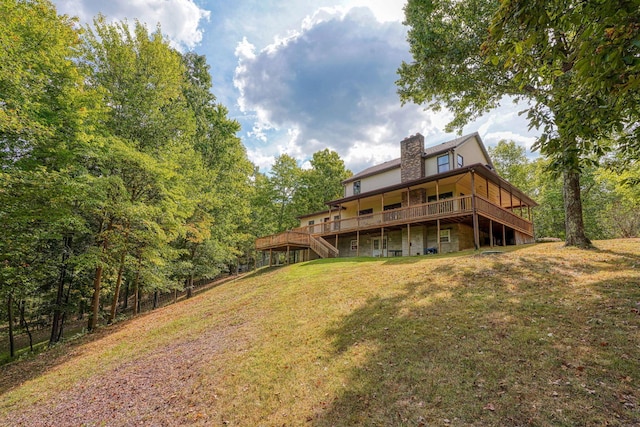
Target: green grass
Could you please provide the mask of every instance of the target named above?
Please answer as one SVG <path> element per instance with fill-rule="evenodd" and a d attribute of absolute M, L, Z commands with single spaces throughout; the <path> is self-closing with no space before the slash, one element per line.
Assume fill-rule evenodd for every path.
<path fill-rule="evenodd" d="M 46 363 L 22 362 L 3 368 L 18 384 L 0 396 L 0 419 L 37 403 L 49 405 L 55 395 L 126 364 L 144 365 L 154 354 L 180 343 L 216 341 L 216 345 L 199 353 L 206 363 L 197 364 L 195 383 L 181 393 L 181 404 L 192 409 L 191 423 L 206 425 L 470 425 L 487 426 L 518 425 L 559 426 L 640 425 L 640 317 L 636 305 L 640 300 L 640 239 L 595 242 L 598 250 L 578 250 L 551 243 L 521 247 L 496 255 L 466 254 L 378 259 L 363 258 L 314 261 L 260 272 L 252 276 L 214 289 L 191 300 L 147 315 L 68 348 L 69 355 L 56 347 Z"/>

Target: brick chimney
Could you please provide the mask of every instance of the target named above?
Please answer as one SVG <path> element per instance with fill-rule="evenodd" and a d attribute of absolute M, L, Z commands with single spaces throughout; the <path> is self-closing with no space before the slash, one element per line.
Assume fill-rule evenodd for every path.
<path fill-rule="evenodd" d="M 424 152 L 424 137 L 419 133 L 406 138 L 401 143 L 401 182 L 405 182 L 414 180 L 425 177 L 425 165 L 422 156 Z"/>

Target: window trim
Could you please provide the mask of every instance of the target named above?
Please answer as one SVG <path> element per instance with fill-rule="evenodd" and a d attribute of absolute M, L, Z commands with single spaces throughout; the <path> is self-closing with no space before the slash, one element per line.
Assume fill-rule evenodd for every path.
<path fill-rule="evenodd" d="M 442 173 L 451 170 L 450 163 L 450 158 L 449 153 L 447 153 L 437 157 L 437 165 L 438 173 Z M 441 163 L 441 159 L 446 159 L 446 163 Z"/>
<path fill-rule="evenodd" d="M 357 195 L 361 194 L 361 181 L 359 180 L 353 182 L 353 195 Z"/>

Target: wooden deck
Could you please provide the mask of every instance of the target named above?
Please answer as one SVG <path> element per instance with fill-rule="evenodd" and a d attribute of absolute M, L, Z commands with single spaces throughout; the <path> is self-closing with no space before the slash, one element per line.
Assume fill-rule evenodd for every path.
<path fill-rule="evenodd" d="M 298 248 L 311 248 L 322 257 L 328 249 L 331 253 L 337 250 L 323 239 L 318 239 L 324 236 L 361 231 L 384 227 L 391 227 L 436 220 L 463 218 L 473 215 L 474 211 L 479 215 L 505 225 L 533 237 L 533 226 L 532 222 L 508 210 L 492 203 L 482 196 L 473 196 L 469 195 L 432 202 L 350 218 L 341 219 L 297 228 L 286 232 L 260 238 L 256 240 L 256 250 L 264 250 L 287 247 L 291 249 Z"/>

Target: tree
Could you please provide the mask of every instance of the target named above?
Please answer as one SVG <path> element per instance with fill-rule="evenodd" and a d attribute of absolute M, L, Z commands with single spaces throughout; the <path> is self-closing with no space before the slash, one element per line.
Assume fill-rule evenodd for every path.
<path fill-rule="evenodd" d="M 52 303 L 44 298 L 55 285 L 56 294 L 67 282 L 65 275 L 58 276 L 73 260 L 66 256 L 63 242 L 73 233 L 82 233 L 86 225 L 78 210 L 78 202 L 87 196 L 88 187 L 84 178 L 87 172 L 86 158 L 90 150 L 87 120 L 92 114 L 96 99 L 84 84 L 84 77 L 76 66 L 78 36 L 73 18 L 58 16 L 49 1 L 7 1 L 0 2 L 0 14 L 3 24 L 0 29 L 0 44 L 3 48 L 0 58 L 0 209 L 0 295 L 16 302 L 30 300 L 34 314 L 52 314 L 61 319 L 63 310 L 58 299 Z M 52 336 L 59 336 L 62 320 L 53 324 L 59 331 L 52 331 Z"/>
<path fill-rule="evenodd" d="M 115 264 L 121 267 L 128 250 L 134 259 L 136 284 L 142 279 L 153 278 L 152 284 L 159 288 L 167 288 L 170 269 L 165 267 L 177 254 L 167 246 L 179 234 L 186 218 L 192 214 L 196 203 L 188 197 L 189 182 L 181 171 L 192 166 L 195 153 L 190 143 L 195 131 L 195 120 L 184 95 L 186 75 L 181 55 L 169 46 L 159 28 L 151 34 L 137 21 L 132 32 L 126 22 L 107 24 L 103 16 L 94 19 L 94 29 L 87 28 L 83 39 L 82 64 L 88 71 L 88 84 L 103 94 L 104 115 L 97 128 L 102 135 L 101 160 L 95 167 L 99 169 L 97 187 L 105 189 L 103 203 L 97 204 L 92 216 L 96 247 L 94 251 L 95 267 L 92 309 L 88 329 L 94 329 L 99 316 L 99 305 L 104 272 L 107 267 L 111 273 Z"/>
<path fill-rule="evenodd" d="M 294 227 L 298 225 L 296 218 L 297 212 L 295 209 L 294 201 L 301 184 L 302 171 L 294 158 L 286 154 L 281 154 L 275 161 L 271 171 L 271 175 L 268 180 L 271 192 L 273 196 L 272 200 L 276 225 L 276 232 L 280 232 Z"/>
<path fill-rule="evenodd" d="M 344 162 L 339 156 L 337 152 L 328 149 L 324 149 L 313 154 L 311 161 L 310 159 L 311 169 L 302 171 L 301 186 L 297 194 L 296 206 L 298 207 L 298 215 L 314 212 L 326 209 L 326 202 L 343 196 L 343 190 L 342 182 L 353 174 L 345 168 Z"/>
<path fill-rule="evenodd" d="M 631 117 L 634 107 L 616 109 L 612 118 L 605 107 L 614 100 L 583 86 L 582 73 L 575 70 L 590 34 L 582 23 L 602 18 L 592 9 L 582 7 L 583 2 L 529 2 L 477 0 L 462 2 L 443 0 L 429 2 L 410 0 L 405 8 L 407 24 L 411 26 L 408 37 L 414 61 L 400 66 L 399 93 L 402 100 L 424 103 L 434 108 L 446 107 L 454 113 L 454 118 L 447 128 L 461 128 L 464 124 L 497 106 L 504 96 L 529 100 L 526 109 L 531 126 L 542 129 L 542 134 L 534 147 L 551 159 L 550 170 L 563 175 L 563 188 L 566 234 L 566 244 L 587 247 L 591 244 L 584 231 L 579 181 L 581 168 L 605 152 L 608 147 L 600 142 L 615 132 L 622 132 L 620 124 Z M 629 91 L 626 104 L 631 105 L 637 100 L 637 92 Z M 611 13 L 615 8 L 606 8 Z"/>
<path fill-rule="evenodd" d="M 500 140 L 496 146 L 487 148 L 491 158 L 499 175 L 522 190 L 527 193 L 532 194 L 534 189 L 532 186 L 532 169 L 529 161 L 526 156 L 526 149 L 518 145 L 513 141 Z"/>

